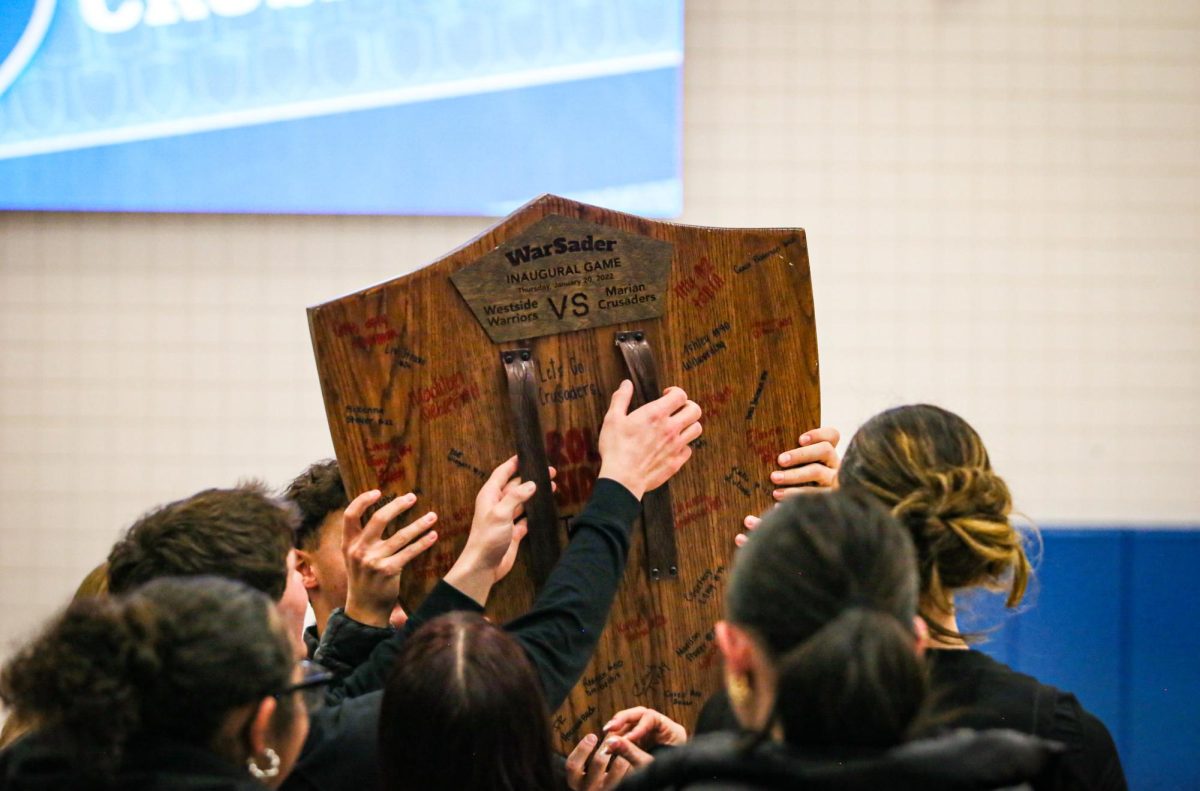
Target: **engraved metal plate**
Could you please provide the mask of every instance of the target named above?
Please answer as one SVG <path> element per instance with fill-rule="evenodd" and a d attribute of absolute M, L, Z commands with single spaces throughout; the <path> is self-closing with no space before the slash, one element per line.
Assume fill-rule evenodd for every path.
<path fill-rule="evenodd" d="M 665 309 L 667 281 L 672 261 L 673 244 L 591 222 L 559 215 L 549 215 L 471 264 L 449 276 L 492 342 L 526 339 L 658 317 Z"/>

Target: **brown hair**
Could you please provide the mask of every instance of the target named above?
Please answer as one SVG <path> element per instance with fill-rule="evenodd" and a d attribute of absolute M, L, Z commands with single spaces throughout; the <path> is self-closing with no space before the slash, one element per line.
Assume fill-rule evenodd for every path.
<path fill-rule="evenodd" d="M 458 612 L 433 619 L 406 641 L 396 658 L 394 669 L 385 687 L 380 716 L 380 751 L 385 789 L 433 791 L 486 788 L 495 791 L 550 791 L 559 787 L 552 774 L 549 716 L 537 675 L 520 646 L 511 636 L 479 615 Z"/>
<path fill-rule="evenodd" d="M 71 602 L 107 595 L 108 586 L 107 577 L 108 563 L 104 562 L 95 567 L 86 575 L 77 588 Z M 11 711 L 0 732 L 0 750 L 15 741 L 28 732 L 36 727 L 35 719 L 18 710 Z"/>
<path fill-rule="evenodd" d="M 300 549 L 312 549 L 320 540 L 320 528 L 330 513 L 348 507 L 349 501 L 337 462 L 333 458 L 313 463 L 290 483 L 283 495 L 298 508 L 300 519 L 294 534 L 294 546 Z"/>
<path fill-rule="evenodd" d="M 297 518 L 293 509 L 270 496 L 261 483 L 249 482 L 232 489 L 210 489 L 153 510 L 140 518 L 113 547 L 108 558 L 108 582 L 111 593 L 125 593 L 155 578 L 167 576 L 217 575 L 240 581 L 276 600 L 281 598 L 287 584 L 287 559 Z"/>
<path fill-rule="evenodd" d="M 1032 574 L 1020 532 L 1011 524 L 1012 500 L 1007 484 L 992 469 L 988 454 L 977 432 L 963 418 L 936 406 L 921 404 L 893 408 L 873 417 L 855 433 L 846 451 L 837 479 L 842 486 L 862 488 L 883 502 L 912 535 L 917 552 L 921 583 L 922 609 L 953 613 L 952 595 L 956 590 L 981 586 L 1007 591 L 1007 606 L 1014 607 L 1021 601 Z M 930 619 L 931 629 L 948 636 L 953 634 Z"/>

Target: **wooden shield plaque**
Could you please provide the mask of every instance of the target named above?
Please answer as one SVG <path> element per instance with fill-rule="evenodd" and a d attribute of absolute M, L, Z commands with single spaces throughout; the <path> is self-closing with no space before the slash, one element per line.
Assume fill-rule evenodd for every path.
<path fill-rule="evenodd" d="M 470 526 L 475 492 L 493 467 L 520 449 L 523 474 L 537 479 L 543 459 L 558 468 L 558 494 L 542 488 L 530 505 L 530 531 L 513 572 L 493 590 L 488 615 L 501 622 L 524 611 L 566 539 L 566 526 L 587 500 L 599 468 L 597 436 L 611 393 L 623 378 L 633 378 L 642 397 L 653 398 L 674 383 L 702 406 L 704 431 L 688 464 L 666 487 L 646 495 L 621 589 L 591 665 L 554 720 L 556 746 L 565 752 L 622 707 L 651 705 L 691 728 L 701 704 L 720 682 L 713 631 L 741 517 L 770 507 L 775 456 L 804 429 L 819 425 L 819 377 L 809 266 L 803 229 L 731 229 L 688 226 L 649 220 L 547 195 L 531 202 L 460 248 L 416 272 L 309 309 L 309 321 L 330 429 L 348 491 L 418 492 L 418 511 L 437 510 L 439 543 L 406 568 L 401 587 L 403 601 L 415 604 L 455 560 Z"/>

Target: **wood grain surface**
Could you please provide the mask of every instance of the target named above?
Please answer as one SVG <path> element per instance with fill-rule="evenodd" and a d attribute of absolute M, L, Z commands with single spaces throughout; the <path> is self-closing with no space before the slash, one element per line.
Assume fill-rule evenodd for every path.
<path fill-rule="evenodd" d="M 349 492 L 380 488 L 387 494 L 419 493 L 414 513 L 437 510 L 439 542 L 404 571 L 401 597 L 411 608 L 449 568 L 467 538 L 476 491 L 494 466 L 516 452 L 502 350 L 528 347 L 538 371 L 538 407 L 548 458 L 558 469 L 558 526 L 530 525 L 530 529 L 553 530 L 565 546 L 565 524 L 586 503 L 600 465 L 596 440 L 611 392 L 628 373 L 613 340 L 616 331 L 643 331 L 653 351 L 661 386 L 679 385 L 702 406 L 704 431 L 691 460 L 669 484 L 679 563 L 678 576 L 652 581 L 647 573 L 642 524 L 637 523 L 626 573 L 597 652 L 567 703 L 553 716 L 556 746 L 565 752 L 622 707 L 651 705 L 691 728 L 705 698 L 718 687 L 720 662 L 713 635 L 742 517 L 772 506 L 770 472 L 780 451 L 795 446 L 799 432 L 820 424 L 818 359 L 808 257 L 803 229 L 723 229 L 657 222 L 548 195 L 534 200 L 463 246 L 414 273 L 308 309 L 310 328 L 334 448 Z M 488 616 L 500 622 L 527 610 L 535 593 L 523 552 L 513 571 L 491 594 Z M 481 303 L 506 304 L 516 313 L 537 313 L 530 336 L 494 342 L 477 316 Z M 657 316 L 620 322 L 630 294 L 655 295 Z M 554 268 L 508 282 L 498 261 L 517 273 Z M 670 255 L 666 283 L 655 283 L 663 252 Z M 538 243 L 544 256 L 504 255 Z M 458 280 L 477 308 L 474 313 L 450 276 L 468 270 Z M 590 235 L 592 249 L 570 249 L 569 241 Z M 594 249 L 605 228 L 613 229 L 610 248 Z M 468 273 L 491 270 L 487 285 Z"/>

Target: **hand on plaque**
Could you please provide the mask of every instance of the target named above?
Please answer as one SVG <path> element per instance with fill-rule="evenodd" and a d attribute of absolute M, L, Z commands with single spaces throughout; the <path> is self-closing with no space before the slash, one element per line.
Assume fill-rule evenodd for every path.
<path fill-rule="evenodd" d="M 520 543 L 527 531 L 524 505 L 536 492 L 536 482 L 523 482 L 517 477 L 518 463 L 517 457 L 513 456 L 495 468 L 477 494 L 470 533 L 461 554 L 444 579 L 484 606 L 491 587 L 512 570 Z M 549 475 L 552 480 L 556 475 L 555 468 L 549 467 Z"/>
<path fill-rule="evenodd" d="M 599 476 L 619 482 L 640 500 L 646 492 L 659 487 L 677 472 L 690 457 L 692 452 L 689 444 L 702 434 L 701 409 L 680 387 L 668 387 L 663 396 L 640 407 L 632 412 L 628 411 L 634 392 L 632 383 L 625 379 L 612 397 L 600 434 L 598 444 L 602 461 Z"/>
<path fill-rule="evenodd" d="M 632 768 L 629 762 L 611 751 L 606 743 L 597 749 L 598 738 L 593 734 L 588 734 L 579 742 L 566 759 L 566 777 L 568 787 L 573 791 L 608 791 L 618 786 Z"/>
<path fill-rule="evenodd" d="M 778 458 L 781 469 L 774 471 L 771 475 L 771 481 L 776 487 L 772 493 L 777 501 L 809 491 L 813 491 L 836 486 L 840 460 L 836 448 L 840 441 L 840 434 L 836 428 L 822 427 L 807 432 L 799 437 L 799 447 L 783 452 Z M 759 516 L 749 515 L 743 519 L 747 532 L 755 529 L 761 520 Z M 735 543 L 739 548 L 747 541 L 746 533 L 739 533 L 735 538 Z"/>
<path fill-rule="evenodd" d="M 687 742 L 688 734 L 684 726 L 658 711 L 647 707 L 639 706 L 623 710 L 614 715 L 604 727 L 610 741 L 623 740 L 643 749 L 664 745 L 678 746 Z M 635 762 L 635 766 L 642 765 Z"/>
<path fill-rule="evenodd" d="M 345 510 L 343 518 L 342 552 L 345 560 L 347 583 L 346 615 L 357 622 L 385 628 L 397 602 L 398 580 L 403 569 L 411 560 L 432 546 L 437 540 L 437 533 L 430 529 L 438 518 L 434 512 L 429 512 L 387 538 L 382 538 L 386 526 L 415 504 L 416 496 L 410 493 L 398 497 L 379 508 L 364 525 L 362 519 L 366 510 L 382 497 L 380 490 L 372 490 L 358 496 Z"/>

